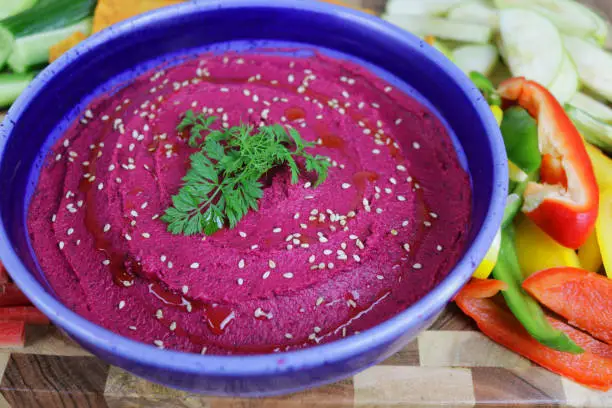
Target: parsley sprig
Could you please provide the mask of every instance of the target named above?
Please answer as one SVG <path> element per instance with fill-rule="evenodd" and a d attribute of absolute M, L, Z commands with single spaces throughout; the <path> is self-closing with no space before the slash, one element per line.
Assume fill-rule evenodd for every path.
<path fill-rule="evenodd" d="M 230 228 L 234 228 L 250 209 L 258 211 L 258 201 L 263 195 L 263 186 L 259 180 L 272 169 L 278 166 L 287 165 L 291 172 L 291 181 L 294 185 L 299 180 L 300 168 L 295 159 L 301 158 L 307 171 L 317 173 L 317 179 L 313 186 L 319 186 L 327 177 L 329 162 L 327 157 L 308 154 L 305 150 L 315 144 L 304 141 L 296 130 L 289 129 L 288 134 L 284 127 L 276 124 L 255 129 L 252 125 L 243 124 L 226 129 L 217 130 L 210 128 L 218 118 L 211 116 L 197 115 L 188 109 L 177 128 L 178 131 L 189 130 L 189 146 L 201 149 L 190 156 L 191 166 L 183 180 L 184 184 L 176 195 L 172 196 L 172 206 L 167 209 L 161 219 L 168 224 L 168 230 L 173 234 L 195 235 L 200 234 L 212 235 L 227 224 Z"/>

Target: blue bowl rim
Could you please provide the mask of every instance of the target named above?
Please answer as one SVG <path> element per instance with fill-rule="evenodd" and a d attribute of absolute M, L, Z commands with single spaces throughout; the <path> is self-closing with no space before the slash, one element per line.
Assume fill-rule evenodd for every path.
<path fill-rule="evenodd" d="M 115 25 L 112 30 L 105 30 L 94 35 L 68 52 L 42 72 L 11 107 L 0 130 L 0 157 L 4 156 L 6 146 L 15 121 L 57 71 L 63 70 L 82 54 L 102 45 L 108 40 L 126 34 L 135 29 L 154 24 L 158 21 L 178 17 L 192 13 L 226 9 L 253 8 L 300 9 L 310 12 L 331 14 L 402 42 L 427 56 L 458 84 L 476 109 L 491 143 L 493 164 L 493 194 L 484 223 L 471 245 L 444 280 L 420 300 L 390 319 L 354 336 L 300 350 L 273 354 L 237 356 L 200 355 L 170 350 L 165 350 L 124 337 L 89 321 L 69 309 L 47 292 L 28 270 L 9 245 L 0 245 L 0 256 L 16 283 L 40 310 L 71 335 L 107 353 L 145 366 L 152 365 L 171 371 L 232 377 L 237 376 L 270 375 L 286 369 L 301 369 L 341 361 L 366 352 L 376 346 L 391 342 L 441 309 L 469 279 L 475 266 L 483 259 L 501 223 L 506 197 L 507 171 L 506 155 L 499 129 L 487 105 L 468 78 L 448 59 L 418 38 L 376 17 L 360 11 L 326 3 L 301 0 L 286 0 L 282 2 L 270 2 L 266 0 L 215 0 L 203 3 L 189 2 L 153 11 Z M 0 242 L 10 242 L 2 219 L 0 217 Z"/>

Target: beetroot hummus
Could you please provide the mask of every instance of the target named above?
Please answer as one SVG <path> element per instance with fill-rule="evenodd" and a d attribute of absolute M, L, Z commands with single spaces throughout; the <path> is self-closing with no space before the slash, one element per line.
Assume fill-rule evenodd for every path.
<path fill-rule="evenodd" d="M 461 167 L 447 131 L 437 117 L 421 104 L 355 63 L 319 55 L 304 57 L 236 53 L 220 55 L 207 54 L 172 67 L 143 75 L 117 91 L 95 100 L 52 148 L 29 209 L 28 224 L 31 241 L 45 275 L 61 301 L 86 318 L 117 333 L 155 346 L 199 353 L 231 354 L 276 352 L 302 348 L 356 334 L 397 314 L 426 294 L 445 277 L 462 252 L 469 222 L 471 191 L 468 176 Z M 211 236 L 172 235 L 160 217 L 170 205 L 190 164 L 187 137 L 175 129 L 187 109 L 219 117 L 214 126 L 278 124 L 297 129 L 305 140 L 317 142 L 310 152 L 330 157 L 329 178 L 316 189 L 308 172 L 303 172 L 299 184 L 291 184 L 288 168 L 280 168 L 268 177 L 258 211 L 250 211 L 234 229 L 224 229 Z"/>

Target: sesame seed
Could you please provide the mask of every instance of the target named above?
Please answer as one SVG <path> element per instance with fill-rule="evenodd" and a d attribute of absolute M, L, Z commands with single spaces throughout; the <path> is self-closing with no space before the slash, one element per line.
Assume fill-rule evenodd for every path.
<path fill-rule="evenodd" d="M 285 278 L 290 279 L 294 277 L 294 274 L 290 272 L 286 272 L 288 273 L 284 273 L 283 276 Z"/>
<path fill-rule="evenodd" d="M 74 233 L 74 229 L 73 228 L 69 228 L 67 231 L 67 234 L 68 236 L 73 234 Z"/>
<path fill-rule="evenodd" d="M 190 266 L 191 269 L 195 269 L 199 268 L 200 264 L 199 266 L 199 263 L 195 262 L 196 263 L 192 263 Z"/>
<path fill-rule="evenodd" d="M 402 227 L 405 227 L 409 225 L 409 221 L 406 220 L 402 222 Z"/>
<path fill-rule="evenodd" d="M 398 184 L 397 183 L 397 181 L 394 177 L 390 177 L 392 178 L 389 178 L 389 182 L 394 185 Z"/>
<path fill-rule="evenodd" d="M 403 246 L 403 247 L 406 252 L 410 252 L 410 245 L 408 243 L 404 243 Z"/>
<path fill-rule="evenodd" d="M 398 201 L 402 201 L 400 202 L 406 201 L 406 198 L 404 196 L 398 195 L 400 196 L 397 196 Z"/>
<path fill-rule="evenodd" d="M 425 221 L 423 222 L 424 226 L 429 227 L 432 225 L 431 222 L 427 221 Z"/>
<path fill-rule="evenodd" d="M 360 262 L 361 260 L 360 256 L 356 254 L 353 254 L 353 258 L 356 262 Z"/>
<path fill-rule="evenodd" d="M 438 215 L 436 213 L 432 212 L 429 213 L 432 218 L 437 219 L 438 217 Z"/>
<path fill-rule="evenodd" d="M 330 262 L 330 263 L 327 264 L 328 269 L 332 269 L 334 268 L 334 264 Z"/>
<path fill-rule="evenodd" d="M 374 149 L 373 148 L 372 153 L 376 155 L 380 154 L 380 150 L 378 149 Z"/>
<path fill-rule="evenodd" d="M 245 281 L 241 278 L 238 278 L 237 281 L 238 285 L 242 286 L 244 282 Z"/>
<path fill-rule="evenodd" d="M 331 250 L 327 249 L 323 251 L 324 255 L 330 255 L 334 252 Z"/>
<path fill-rule="evenodd" d="M 148 239 L 151 237 L 150 233 L 144 232 L 141 235 L 143 238 Z"/>
<path fill-rule="evenodd" d="M 378 275 L 376 276 L 378 280 L 382 280 L 385 278 L 381 275 Z"/>
<path fill-rule="evenodd" d="M 382 214 L 383 211 L 382 208 L 376 208 L 375 212 L 378 214 Z"/>
<path fill-rule="evenodd" d="M 239 263 L 238 264 L 238 268 L 243 269 L 245 266 L 245 261 L 244 259 L 240 259 Z"/>
<path fill-rule="evenodd" d="M 405 166 L 401 165 L 397 165 L 396 168 L 398 171 L 402 171 L 403 172 L 407 170 Z"/>
<path fill-rule="evenodd" d="M 422 265 L 419 263 L 415 263 L 413 266 L 414 269 L 418 269 L 417 270 L 422 268 Z"/>
<path fill-rule="evenodd" d="M 154 344 L 158 347 L 163 349 L 164 348 L 164 344 L 163 341 L 159 340 L 154 340 Z"/>
<path fill-rule="evenodd" d="M 161 255 L 160 259 L 162 262 L 166 262 L 167 258 L 165 255 Z"/>
<path fill-rule="evenodd" d="M 62 241 L 61 240 L 58 244 L 60 250 L 64 250 L 63 249 L 65 245 L 66 244 Z"/>
<path fill-rule="evenodd" d="M 162 319 L 164 315 L 163 316 L 163 311 L 160 309 L 157 310 L 155 315 L 157 319 Z"/>
<path fill-rule="evenodd" d="M 124 234 L 125 239 L 129 241 L 133 240 L 132 239 L 130 235 L 126 233 L 127 234 Z"/>
<path fill-rule="evenodd" d="M 123 301 L 120 301 L 118 305 L 118 309 L 120 310 L 124 308 L 126 304 L 126 302 L 122 300 Z"/>
<path fill-rule="evenodd" d="M 172 331 L 176 330 L 177 324 L 177 323 L 173 321 L 170 325 L 169 328 L 170 331 Z"/>
<path fill-rule="evenodd" d="M 308 263 L 312 263 L 314 262 L 316 258 L 314 254 L 310 256 L 308 260 L 310 262 Z"/>
<path fill-rule="evenodd" d="M 347 189 L 351 187 L 351 184 L 347 183 L 343 183 L 342 185 L 342 189 Z"/>
<path fill-rule="evenodd" d="M 271 269 L 274 269 L 276 267 L 276 263 L 272 260 L 270 260 L 269 259 L 268 264 Z"/>
<path fill-rule="evenodd" d="M 357 239 L 356 241 L 356 245 L 359 249 L 363 250 L 365 247 L 361 240 Z"/>
<path fill-rule="evenodd" d="M 388 86 L 384 88 L 384 91 L 387 93 L 392 91 L 392 87 L 390 86 Z"/>
<path fill-rule="evenodd" d="M 279 227 L 275 228 L 271 231 L 274 233 L 279 233 L 283 230 Z"/>
<path fill-rule="evenodd" d="M 56 214 L 53 214 L 51 218 L 51 220 L 53 223 L 56 222 L 57 216 Z"/>
<path fill-rule="evenodd" d="M 207 350 L 207 347 L 203 347 L 200 354 L 202 355 L 206 354 Z"/>
<path fill-rule="evenodd" d="M 270 276 L 271 272 L 270 271 L 266 271 L 262 276 L 262 279 L 266 279 Z"/>
<path fill-rule="evenodd" d="M 106 259 L 102 261 L 102 264 L 106 266 L 108 266 L 110 264 L 110 260 Z"/>
<path fill-rule="evenodd" d="M 304 188 L 306 189 L 311 187 L 312 183 L 311 182 L 307 182 L 304 184 Z"/>
<path fill-rule="evenodd" d="M 393 229 L 390 231 L 391 235 L 397 236 L 398 235 L 398 231 L 394 229 Z"/>
<path fill-rule="evenodd" d="M 256 244 L 255 244 L 251 246 L 251 250 L 256 250 L 259 246 Z"/>
<path fill-rule="evenodd" d="M 290 339 L 294 338 L 293 337 L 290 333 L 285 333 L 285 338 Z"/>
<path fill-rule="evenodd" d="M 173 264 L 170 260 L 167 264 L 167 266 L 170 270 L 171 269 L 173 268 Z"/>
<path fill-rule="evenodd" d="M 357 306 L 356 302 L 354 300 L 350 299 L 347 301 L 347 305 L 353 308 L 356 308 Z"/>
<path fill-rule="evenodd" d="M 414 149 L 420 149 L 420 144 L 417 142 L 413 142 L 413 144 L 412 144 Z"/>
<path fill-rule="evenodd" d="M 316 301 L 316 306 L 320 306 L 324 301 L 324 298 L 323 297 L 319 297 Z"/>
<path fill-rule="evenodd" d="M 436 251 L 442 251 L 443 249 L 444 248 L 440 245 L 437 245 L 436 249 L 438 250 Z"/>

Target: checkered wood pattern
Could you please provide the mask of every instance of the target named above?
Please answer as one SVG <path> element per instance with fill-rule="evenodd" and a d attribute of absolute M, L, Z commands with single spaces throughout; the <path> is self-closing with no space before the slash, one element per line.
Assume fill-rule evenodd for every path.
<path fill-rule="evenodd" d="M 112 367 L 86 352 L 54 327 L 32 327 L 27 334 L 28 342 L 24 349 L 0 349 L 0 408 L 119 407 L 208 407 L 212 408 L 255 407 L 303 408 L 310 407 L 330 408 L 377 407 L 421 407 L 443 405 L 455 407 L 490 406 L 513 406 L 530 407 L 565 406 L 612 407 L 612 392 L 604 393 L 591 390 L 566 380 L 539 367 L 491 341 L 476 330 L 472 323 L 453 306 L 449 306 L 436 323 L 401 351 L 379 365 L 366 370 L 347 380 L 313 390 L 287 396 L 264 399 L 228 399 L 202 396 L 174 390 L 138 378 L 116 367 Z"/>
<path fill-rule="evenodd" d="M 105 363 L 81 348 L 55 327 L 28 327 L 26 347 L 21 349 L 0 349 L 0 408 L 53 408 L 66 407 L 89 408 L 167 407 L 244 408 L 268 407 L 289 408 L 313 407 L 326 408 L 352 408 L 423 407 L 444 405 L 452 407 L 499 406 L 538 407 L 612 407 L 612 392 L 604 393 L 588 389 L 534 365 L 529 361 L 487 339 L 454 305 L 450 305 L 432 327 L 398 353 L 379 365 L 366 370 L 349 379 L 313 390 L 287 396 L 263 399 L 229 399 L 210 397 L 182 392 L 151 383 Z M 349 3 L 370 8 L 378 12 L 383 11 L 387 0 L 344 0 Z M 612 0 L 582 0 L 608 15 L 612 17 Z"/>

